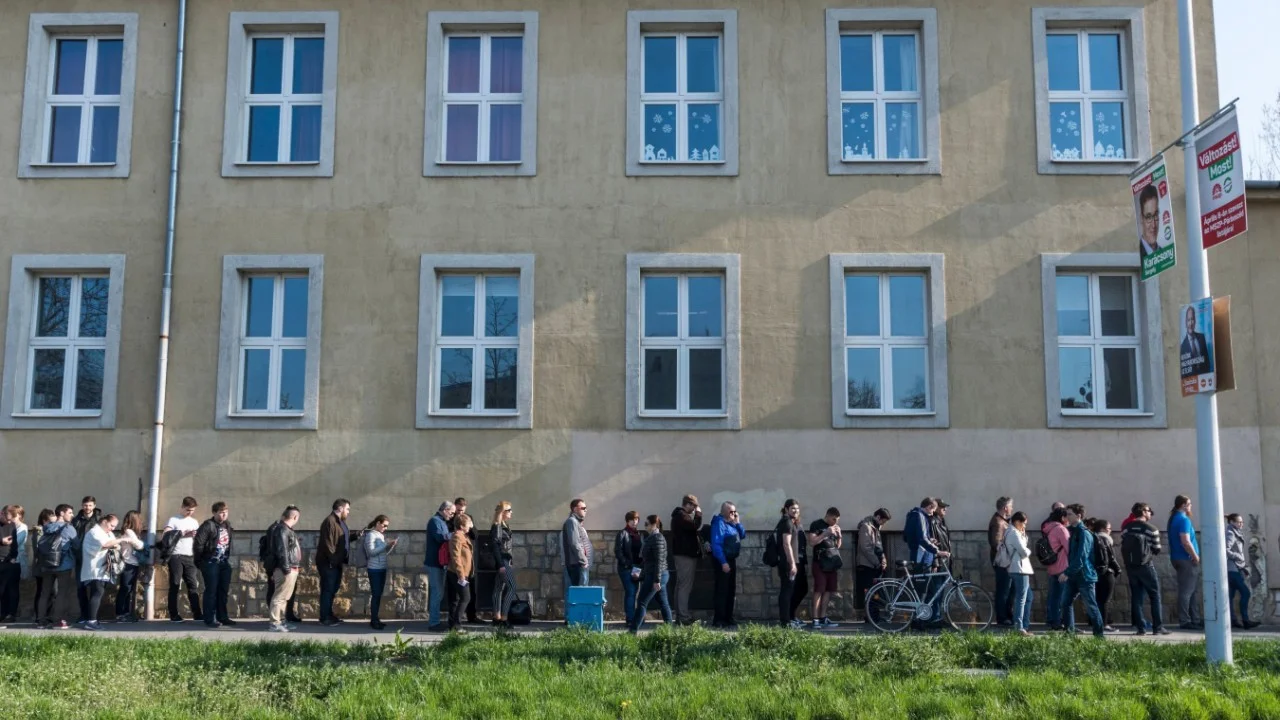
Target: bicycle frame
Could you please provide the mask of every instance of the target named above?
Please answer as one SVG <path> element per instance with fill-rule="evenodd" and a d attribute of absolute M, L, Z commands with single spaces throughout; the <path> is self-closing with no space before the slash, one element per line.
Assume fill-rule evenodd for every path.
<path fill-rule="evenodd" d="M 951 589 L 960 585 L 949 569 L 947 570 L 913 575 L 908 568 L 903 568 L 904 576 L 900 579 L 914 590 L 914 581 L 920 579 L 926 579 L 924 590 L 926 593 L 932 583 L 930 578 L 941 577 L 947 578 L 943 582 L 939 583 L 933 593 L 927 597 L 921 595 L 919 603 L 895 603 L 899 605 L 914 605 L 918 611 L 920 607 L 934 607 L 939 601 L 945 597 L 945 593 Z"/>

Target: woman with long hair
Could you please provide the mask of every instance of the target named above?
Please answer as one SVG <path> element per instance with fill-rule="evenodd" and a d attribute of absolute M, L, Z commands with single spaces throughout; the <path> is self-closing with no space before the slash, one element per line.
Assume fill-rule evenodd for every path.
<path fill-rule="evenodd" d="M 139 622 L 134 612 L 137 587 L 141 565 L 139 553 L 146 546 L 142 539 L 145 535 L 141 513 L 131 510 L 126 513 L 122 521 L 119 536 L 123 568 L 119 577 L 115 602 L 116 622 L 123 623 Z"/>
<path fill-rule="evenodd" d="M 660 600 L 663 619 L 666 624 L 672 624 L 672 614 L 666 590 L 669 578 L 667 542 L 662 533 L 662 523 L 658 515 L 649 515 L 646 520 L 646 535 L 642 543 L 641 554 L 642 571 L 638 582 L 638 594 L 629 629 L 636 634 L 643 625 L 650 601 L 657 595 Z"/>
<path fill-rule="evenodd" d="M 18 613 L 20 586 L 20 582 L 30 576 L 27 548 L 29 529 L 24 522 L 25 510 L 21 505 L 11 504 L 0 510 L 0 519 L 5 519 L 15 526 L 14 546 L 12 550 L 18 569 L 18 575 L 6 586 L 3 597 L 0 597 L 0 622 L 10 623 L 15 621 Z"/>
<path fill-rule="evenodd" d="M 387 556 L 397 545 L 399 539 L 385 540 L 385 534 L 390 524 L 388 516 L 380 514 L 367 525 L 361 539 L 367 560 L 367 570 L 371 595 L 370 606 L 371 628 L 378 631 L 386 627 L 380 620 L 380 605 L 387 576 Z"/>
<path fill-rule="evenodd" d="M 800 506 L 796 500 L 787 498 L 781 510 L 781 516 L 774 530 L 778 559 L 779 592 L 778 597 L 779 621 L 782 626 L 797 629 L 802 628 L 803 624 L 795 614 L 807 592 L 807 579 L 805 573 L 805 551 L 806 542 L 800 517 Z"/>
<path fill-rule="evenodd" d="M 511 544 L 512 536 L 509 524 L 513 511 L 511 503 L 504 501 L 498 503 L 495 508 L 489 533 L 490 542 L 497 571 L 493 589 L 494 626 L 501 628 L 509 627 L 509 614 L 511 605 L 516 598 L 515 570 L 512 565 L 512 557 Z"/>
<path fill-rule="evenodd" d="M 33 550 L 38 546 L 39 540 L 43 533 L 45 524 L 52 523 L 56 516 L 52 509 L 44 508 L 39 512 L 37 522 L 32 531 L 33 536 L 29 543 Z M 39 605 L 44 582 L 43 572 L 37 567 L 33 567 L 30 574 L 35 579 L 35 592 L 33 604 L 33 617 L 38 621 L 40 616 Z"/>
<path fill-rule="evenodd" d="M 1103 617 L 1105 632 L 1116 632 L 1116 628 L 1111 623 L 1109 603 L 1114 590 L 1115 583 L 1121 571 L 1115 552 L 1110 521 L 1096 517 L 1088 522 L 1089 528 L 1094 534 L 1097 547 L 1096 556 L 1101 560 L 1101 564 L 1095 568 L 1098 577 L 1095 587 L 1095 595 L 1099 609 Z"/>
<path fill-rule="evenodd" d="M 1167 528 L 1170 547 L 1170 559 L 1176 572 L 1179 622 L 1181 629 L 1197 630 L 1203 627 L 1198 599 L 1200 584 L 1200 554 L 1195 530 L 1192 523 L 1192 502 L 1188 496 L 1176 495 Z"/>
<path fill-rule="evenodd" d="M 1013 600 L 1012 618 L 1013 626 L 1022 636 L 1032 636 L 1029 629 L 1033 596 L 1029 590 L 1034 570 L 1030 562 L 1031 550 L 1026 532 L 1027 516 L 1024 512 L 1018 511 L 1011 516 L 1000 547 L 997 552 L 996 562 L 1000 563 L 1007 560 Z"/>

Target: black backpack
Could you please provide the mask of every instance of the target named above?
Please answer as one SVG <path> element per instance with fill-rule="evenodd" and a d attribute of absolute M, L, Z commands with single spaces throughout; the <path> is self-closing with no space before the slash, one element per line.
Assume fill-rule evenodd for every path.
<path fill-rule="evenodd" d="M 56 532 L 45 532 L 37 542 L 35 551 L 36 565 L 38 569 L 51 572 L 57 571 L 61 565 L 64 548 L 63 540 L 60 530 Z"/>
<path fill-rule="evenodd" d="M 267 529 L 259 540 L 258 549 L 258 556 L 261 563 L 265 566 L 270 562 L 272 553 L 270 539 L 276 528 L 276 523 L 272 523 Z"/>
<path fill-rule="evenodd" d="M 772 567 L 777 567 L 780 562 L 780 555 L 776 532 L 770 534 L 766 540 L 762 557 L 762 562 L 765 566 Z"/>
<path fill-rule="evenodd" d="M 170 529 L 162 534 L 155 544 L 154 548 L 155 561 L 161 563 L 167 563 L 179 539 L 181 539 L 181 532 L 175 529 Z"/>
<path fill-rule="evenodd" d="M 513 625 L 530 625 L 532 618 L 532 611 L 529 602 L 517 597 L 511 604 L 507 618 L 508 622 Z"/>
<path fill-rule="evenodd" d="M 1126 566 L 1135 568 L 1143 566 L 1150 558 L 1148 552 L 1148 541 L 1144 533 L 1127 531 L 1122 534 L 1121 551 Z"/>
<path fill-rule="evenodd" d="M 1038 539 L 1035 545 L 1035 552 L 1038 562 L 1047 567 L 1052 565 L 1058 562 L 1058 552 L 1052 549 L 1048 536 L 1044 535 Z"/>

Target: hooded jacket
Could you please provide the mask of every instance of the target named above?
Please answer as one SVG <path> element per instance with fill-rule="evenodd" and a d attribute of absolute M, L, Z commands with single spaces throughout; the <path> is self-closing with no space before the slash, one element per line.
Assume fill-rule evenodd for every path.
<path fill-rule="evenodd" d="M 1042 532 L 1048 539 L 1050 546 L 1057 554 L 1057 562 L 1047 567 L 1047 573 L 1052 576 L 1059 575 L 1066 571 L 1069 564 L 1070 534 L 1064 524 L 1054 521 L 1047 521 L 1042 527 Z"/>
<path fill-rule="evenodd" d="M 42 534 L 59 534 L 61 538 L 61 557 L 59 566 L 54 572 L 63 572 L 73 570 L 75 565 L 74 554 L 72 550 L 73 545 L 78 535 L 73 524 L 55 520 L 45 525 Z"/>
<path fill-rule="evenodd" d="M 907 514 L 903 531 L 903 535 L 908 547 L 910 560 L 915 563 L 926 565 L 932 565 L 940 548 L 930 539 L 930 518 L 920 506 L 911 509 Z"/>
<path fill-rule="evenodd" d="M 1096 583 L 1098 578 L 1097 571 L 1094 566 L 1093 561 L 1094 534 L 1078 524 L 1069 528 L 1069 545 L 1067 575 L 1074 580 L 1082 581 L 1088 583 Z"/>

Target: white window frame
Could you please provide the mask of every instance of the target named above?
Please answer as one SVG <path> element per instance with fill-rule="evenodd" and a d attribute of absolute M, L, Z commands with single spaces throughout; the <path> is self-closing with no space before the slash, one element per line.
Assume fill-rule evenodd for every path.
<path fill-rule="evenodd" d="M 222 294 L 220 325 L 215 430 L 314 430 L 318 428 L 323 275 L 323 255 L 228 255 L 223 258 Z M 273 338 L 248 338 L 244 336 L 247 306 L 248 278 L 262 275 L 308 277 L 307 338 L 280 338 L 280 325 L 283 319 L 282 282 L 278 282 L 275 291 L 278 304 L 273 304 Z M 273 349 L 268 401 L 270 410 L 245 410 L 241 408 L 243 381 L 243 357 L 245 348 Z M 306 349 L 303 411 L 278 411 L 278 377 L 279 351 L 288 348 Z"/>
<path fill-rule="evenodd" d="M 642 78 L 646 61 L 646 40 L 650 38 L 673 38 L 676 42 L 676 91 L 669 93 L 646 92 L 641 81 L 640 100 L 641 108 L 651 103 L 671 104 L 675 106 L 675 130 L 676 138 L 675 157 L 664 160 L 650 160 L 644 157 L 644 150 L 649 146 L 643 143 L 639 162 L 646 165 L 653 164 L 689 163 L 714 164 L 723 163 L 724 125 L 724 96 L 723 57 L 721 59 L 721 77 L 716 80 L 720 91 L 708 93 L 690 92 L 687 87 L 688 73 L 688 61 L 687 42 L 692 37 L 704 38 L 711 37 L 715 38 L 723 56 L 724 38 L 723 32 L 710 31 L 702 32 L 669 32 L 654 31 L 641 33 L 641 68 Z M 688 158 L 689 128 L 687 109 L 690 104 L 714 104 L 718 106 L 721 119 L 719 123 L 720 137 L 711 149 L 720 151 L 721 158 L 711 160 L 710 153 L 700 159 Z M 645 110 L 641 118 L 648 117 Z"/>
<path fill-rule="evenodd" d="M 1138 253 L 1091 253 L 1069 254 L 1046 253 L 1041 255 L 1047 418 L 1047 426 L 1051 428 L 1114 429 L 1167 428 L 1166 399 L 1164 385 L 1164 353 L 1159 284 L 1158 278 L 1138 281 L 1141 265 Z M 1100 347 L 1138 347 L 1137 357 L 1140 410 L 1101 411 L 1095 389 L 1095 410 L 1065 410 L 1061 408 L 1059 348 L 1063 346 L 1095 346 L 1095 367 L 1101 366 Z M 1101 310 L 1095 292 L 1097 275 L 1132 275 L 1133 283 L 1136 342 L 1111 337 L 1094 340 L 1080 336 L 1059 337 L 1057 315 L 1057 279 L 1059 275 L 1089 275 L 1091 291 L 1091 333 L 1097 334 L 1096 315 Z"/>
<path fill-rule="evenodd" d="M 307 350 L 307 337 L 284 337 L 282 333 L 284 313 L 284 280 L 306 278 L 306 273 L 284 272 L 246 272 L 241 275 L 240 329 L 237 376 L 233 401 L 236 415 L 245 416 L 284 417 L 303 415 L 304 410 L 284 410 L 279 407 L 280 397 L 280 374 L 283 350 Z M 247 350 L 267 350 L 270 354 L 266 409 L 243 408 L 243 391 L 245 380 L 245 355 Z M 264 277 L 273 279 L 271 335 L 267 337 L 247 336 L 250 280 Z"/>
<path fill-rule="evenodd" d="M 538 35 L 538 11 L 432 11 L 427 14 L 427 33 L 426 102 L 423 177 L 536 176 L 537 163 Z M 480 103 L 478 161 L 445 161 L 444 156 L 446 135 L 444 106 L 451 102 Z M 523 41 L 521 94 L 488 94 L 489 39 L 496 36 L 521 36 Z M 450 37 L 478 36 L 482 38 L 481 64 L 481 92 L 477 94 L 451 94 L 447 92 L 448 41 Z M 488 107 L 489 103 L 522 105 L 520 161 L 488 161 Z"/>
<path fill-rule="evenodd" d="M 1150 152 L 1149 101 L 1145 36 L 1142 7 L 1045 7 L 1032 9 L 1032 20 L 1037 141 L 1037 167 L 1040 174 L 1128 175 Z M 1086 90 L 1089 80 L 1087 32 L 1119 32 L 1121 39 L 1121 68 L 1123 91 L 1095 92 Z M 1125 115 L 1126 158 L 1093 158 L 1091 102 L 1101 102 L 1123 102 Z M 1050 91 L 1047 43 L 1048 34 L 1078 34 L 1081 81 L 1081 91 Z M 1053 159 L 1052 152 L 1051 102 L 1081 102 L 1082 159 Z"/>
<path fill-rule="evenodd" d="M 740 335 L 740 257 L 735 254 L 666 253 L 633 253 L 627 255 L 627 332 L 626 425 L 628 430 L 737 430 L 741 428 Z M 722 347 L 722 387 L 723 409 L 717 412 L 679 410 L 687 407 L 688 385 L 687 377 L 678 381 L 677 395 L 678 411 L 643 411 L 643 395 L 644 349 L 653 347 L 674 348 L 685 357 L 691 347 Z M 723 278 L 723 338 L 705 339 L 687 338 L 686 300 L 679 300 L 680 332 L 676 338 L 644 338 L 644 277 L 682 275 L 681 289 L 687 286 L 687 277 L 715 275 Z M 679 296 L 687 299 L 687 293 L 682 291 Z M 687 375 L 687 362 L 683 366 Z"/>
<path fill-rule="evenodd" d="M 126 178 L 130 174 L 132 126 L 136 76 L 138 15 L 133 13 L 36 13 L 30 16 L 18 172 L 19 178 Z M 53 96 L 52 92 L 57 41 L 61 39 L 88 39 L 91 47 L 86 62 L 85 90 L 95 81 L 96 46 L 99 39 L 122 39 L 120 95 Z M 92 136 L 92 120 L 90 114 L 82 110 L 78 158 L 85 159 L 74 163 L 53 163 L 48 161 L 49 144 L 52 131 L 51 109 L 53 105 L 78 105 L 86 109 L 90 106 L 109 105 L 119 107 L 115 161 L 90 163 L 88 146 Z"/>
<path fill-rule="evenodd" d="M 928 294 L 927 273 L 919 271 L 853 271 L 845 273 L 845 280 L 850 276 L 875 277 L 877 282 L 879 312 L 878 325 L 881 334 L 874 336 L 847 336 L 847 301 L 842 305 L 845 312 L 846 333 L 844 340 L 846 385 L 848 376 L 847 358 L 849 349 L 862 348 L 879 350 L 881 374 L 879 383 L 882 407 L 875 409 L 859 409 L 849 408 L 846 400 L 846 415 L 883 415 L 890 414 L 913 415 L 927 415 L 932 413 L 932 397 L 931 383 L 926 383 L 926 408 L 922 410 L 893 408 L 894 392 L 892 350 L 899 348 L 918 348 L 926 351 L 926 377 L 929 371 L 928 354 L 930 343 L 927 320 Z M 918 277 L 923 280 L 922 289 L 925 295 L 922 299 L 921 309 L 927 318 L 922 318 L 925 334 L 918 337 L 891 336 L 892 319 L 891 315 L 890 282 L 893 277 Z"/>
<path fill-rule="evenodd" d="M 125 255 L 14 255 L 11 269 L 3 383 L 0 393 L 0 429 L 111 429 L 115 427 L 125 261 Z M 109 281 L 106 334 L 104 338 L 77 340 L 70 322 L 67 338 L 45 339 L 33 337 L 38 306 L 37 296 L 40 277 L 107 277 Z M 33 355 L 37 347 L 66 347 L 69 359 L 64 368 L 64 404 L 72 407 L 62 410 L 30 410 Z M 84 348 L 105 349 L 102 397 L 101 410 L 74 410 L 75 351 Z M 79 295 L 78 282 L 72 298 Z M 68 394 L 65 384 L 71 384 L 72 392 Z"/>
<path fill-rule="evenodd" d="M 333 177 L 336 112 L 339 13 L 335 11 L 310 12 L 231 12 L 230 19 L 222 166 L 222 177 Z M 249 95 L 252 64 L 252 39 L 260 37 L 322 37 L 324 41 L 322 92 L 318 95 L 291 96 L 292 43 L 288 39 L 282 72 L 282 95 Z M 247 161 L 249 105 L 281 105 L 279 159 L 288 154 L 291 123 L 291 106 L 295 104 L 321 105 L 321 127 L 319 160 L 299 161 L 251 162 Z"/>
<path fill-rule="evenodd" d="M 937 22 L 937 11 L 933 8 L 840 8 L 826 10 L 827 131 L 828 137 L 828 175 L 896 174 L 900 175 L 941 174 L 941 136 Z M 917 92 L 882 92 L 883 35 L 914 33 L 917 39 Z M 886 157 L 885 142 L 884 102 L 914 101 L 918 103 L 920 157 L 904 159 Z M 845 102 L 874 102 L 876 107 L 877 158 L 845 160 L 843 152 L 842 109 Z M 875 37 L 873 53 L 875 92 L 843 93 L 842 88 L 841 35 L 871 34 Z"/>
<path fill-rule="evenodd" d="M 420 268 L 416 413 L 415 426 L 419 429 L 532 429 L 534 342 L 534 256 L 530 254 L 423 254 Z M 442 305 L 442 277 L 448 275 L 475 275 L 519 277 L 517 337 L 494 338 L 477 336 L 469 338 L 439 336 Z M 473 373 L 480 373 L 480 383 L 473 381 L 471 410 L 439 409 L 439 385 L 436 371 L 442 347 L 473 347 L 473 358 L 482 358 L 481 349 L 488 347 L 518 348 L 516 409 L 483 410 L 483 363 L 473 360 Z M 480 322 L 484 305 L 483 284 L 476 283 L 476 322 Z"/>
<path fill-rule="evenodd" d="M 1138 318 L 1140 278 L 1138 272 L 1073 270 L 1060 269 L 1055 277 L 1055 315 L 1057 311 L 1056 302 L 1056 281 L 1063 276 L 1086 277 L 1089 289 L 1090 336 L 1058 336 L 1058 348 L 1081 348 L 1091 350 L 1091 378 L 1095 379 L 1094 392 L 1094 409 L 1060 409 L 1064 415 L 1143 415 L 1142 408 L 1146 406 L 1143 383 L 1142 348 Z M 1105 380 L 1104 349 L 1135 349 L 1135 362 L 1138 375 L 1138 409 L 1107 409 L 1105 387 L 1100 391 L 1096 380 L 1101 377 Z M 1122 277 L 1130 280 L 1130 301 L 1134 319 L 1134 334 L 1130 336 L 1105 336 L 1101 334 L 1101 299 L 1100 286 L 1102 277 Z"/>
<path fill-rule="evenodd" d="M 298 106 L 320 106 L 323 114 L 323 93 L 293 93 L 292 87 L 295 52 L 295 41 L 299 39 L 324 39 L 323 34 L 312 32 L 253 32 L 248 35 L 245 45 L 246 57 L 244 63 L 244 109 L 241 120 L 243 124 L 239 138 L 238 163 L 249 166 L 308 165 L 319 164 L 319 160 L 308 160 L 280 159 L 290 155 L 293 123 L 293 109 Z M 283 41 L 281 92 L 273 94 L 255 94 L 251 92 L 254 41 L 260 39 L 279 39 Z M 277 161 L 252 161 L 248 159 L 250 127 L 250 110 L 254 107 L 280 107 L 277 147 Z"/>
<path fill-rule="evenodd" d="M 726 345 L 725 332 L 718 337 L 704 337 L 690 336 L 688 332 L 688 283 L 691 278 L 715 277 L 721 280 L 722 295 L 721 300 L 722 328 L 725 318 L 724 288 L 726 284 L 722 273 L 653 271 L 641 273 L 641 287 L 640 348 L 642 366 L 646 350 L 676 350 L 678 371 L 676 394 L 677 406 L 675 410 L 648 409 L 644 407 L 645 381 L 643 369 L 639 378 L 640 416 L 647 418 L 670 417 L 722 417 L 726 415 L 725 404 L 727 400 Z M 721 380 L 720 395 L 723 407 L 716 409 L 693 409 L 689 407 L 691 385 L 689 355 L 692 349 L 717 349 L 721 351 Z M 677 335 L 673 337 L 647 337 L 644 311 L 647 285 L 644 281 L 650 278 L 673 278 L 677 280 Z"/>
<path fill-rule="evenodd" d="M 831 360 L 832 375 L 831 396 L 833 429 L 927 428 L 949 428 L 949 399 L 945 273 L 945 257 L 939 253 L 838 253 L 829 256 Z M 924 276 L 924 303 L 926 336 L 921 338 L 888 338 L 890 314 L 887 278 L 902 275 Z M 927 410 L 901 410 L 892 408 L 890 347 L 926 347 Z M 882 408 L 878 410 L 848 409 L 846 350 L 851 347 L 881 347 L 881 390 Z M 880 279 L 881 337 L 847 336 L 845 278 L 849 275 L 877 275 Z"/>
<path fill-rule="evenodd" d="M 739 144 L 737 10 L 667 10 L 649 11 L 633 10 L 627 12 L 627 119 L 626 176 L 737 176 Z M 721 156 L 719 161 L 689 160 L 647 161 L 643 160 L 645 117 L 644 106 L 645 102 L 661 102 L 677 105 L 677 158 L 681 157 L 687 144 L 686 116 L 680 111 L 689 103 L 720 103 Z M 720 93 L 683 93 L 687 79 L 684 71 L 685 39 L 689 36 L 712 36 L 720 36 L 721 74 Z M 646 94 L 643 89 L 644 61 L 644 38 L 650 36 L 677 36 L 677 93 Z"/>

